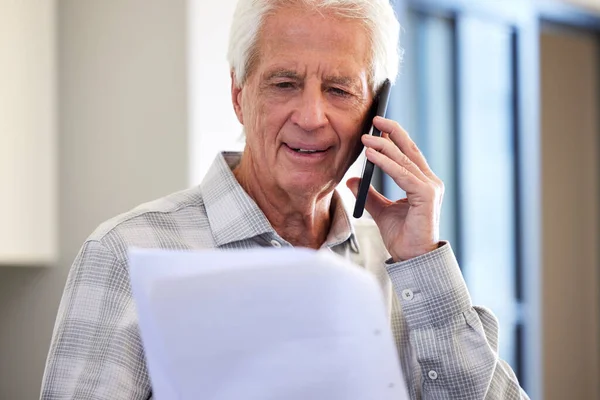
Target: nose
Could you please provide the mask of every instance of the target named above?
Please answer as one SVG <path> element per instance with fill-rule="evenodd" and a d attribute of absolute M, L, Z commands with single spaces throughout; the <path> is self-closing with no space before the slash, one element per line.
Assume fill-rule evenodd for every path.
<path fill-rule="evenodd" d="M 306 131 L 314 131 L 325 126 L 328 121 L 325 111 L 326 107 L 326 100 L 323 93 L 319 83 L 319 85 L 306 85 L 303 89 L 297 106 L 292 115 L 292 122 Z"/>

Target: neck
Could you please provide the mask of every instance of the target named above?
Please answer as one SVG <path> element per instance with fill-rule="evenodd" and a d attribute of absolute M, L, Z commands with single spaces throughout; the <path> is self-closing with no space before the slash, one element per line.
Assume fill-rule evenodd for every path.
<path fill-rule="evenodd" d="M 284 239 L 294 246 L 319 249 L 325 241 L 330 228 L 331 220 L 330 209 L 333 192 L 292 194 L 288 193 L 281 188 L 274 185 L 265 184 L 256 178 L 258 175 L 245 153 L 239 164 L 233 171 L 234 175 L 240 184 L 263 212 L 276 232 Z"/>

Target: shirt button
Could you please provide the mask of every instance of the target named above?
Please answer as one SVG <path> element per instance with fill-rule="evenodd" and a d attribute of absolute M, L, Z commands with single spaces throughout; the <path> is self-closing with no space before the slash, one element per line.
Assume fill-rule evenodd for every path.
<path fill-rule="evenodd" d="M 277 248 L 281 248 L 282 246 L 280 242 L 276 240 L 271 240 L 270 242 L 272 246 Z"/>
<path fill-rule="evenodd" d="M 402 295 L 403 299 L 404 299 L 408 301 L 412 300 L 414 296 L 413 291 L 409 289 L 406 289 L 402 291 Z"/>
<path fill-rule="evenodd" d="M 433 370 L 432 370 L 428 372 L 428 377 L 432 380 L 436 380 L 438 376 L 437 372 Z"/>

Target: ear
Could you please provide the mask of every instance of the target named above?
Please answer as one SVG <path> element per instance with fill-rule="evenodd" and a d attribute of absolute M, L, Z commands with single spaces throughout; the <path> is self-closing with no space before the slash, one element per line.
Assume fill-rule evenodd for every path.
<path fill-rule="evenodd" d="M 243 125 L 244 124 L 243 120 L 242 105 L 242 93 L 243 87 L 238 87 L 236 83 L 235 74 L 233 70 L 231 72 L 231 98 L 234 110 L 239 122 Z"/>

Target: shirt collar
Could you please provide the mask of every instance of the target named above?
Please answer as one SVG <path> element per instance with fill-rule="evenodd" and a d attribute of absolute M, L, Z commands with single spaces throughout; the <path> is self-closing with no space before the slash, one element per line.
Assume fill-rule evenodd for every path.
<path fill-rule="evenodd" d="M 234 242 L 249 239 L 264 234 L 277 234 L 262 211 L 254 201 L 239 184 L 232 171 L 239 164 L 242 152 L 222 152 L 216 157 L 201 184 L 201 188 L 207 215 L 215 241 L 218 247 Z M 332 248 L 348 241 L 352 251 L 359 253 L 358 244 L 354 230 L 343 204 L 341 197 L 336 191 L 333 195 L 331 208 L 333 212 L 332 223 L 324 247 Z"/>
<path fill-rule="evenodd" d="M 323 246 L 331 248 L 348 241 L 352 250 L 357 253 L 359 252 L 358 244 L 352 223 L 351 223 L 350 218 L 345 208 L 340 194 L 336 191 L 334 191 L 331 204 L 332 214 L 332 221 L 329 233 Z"/>

